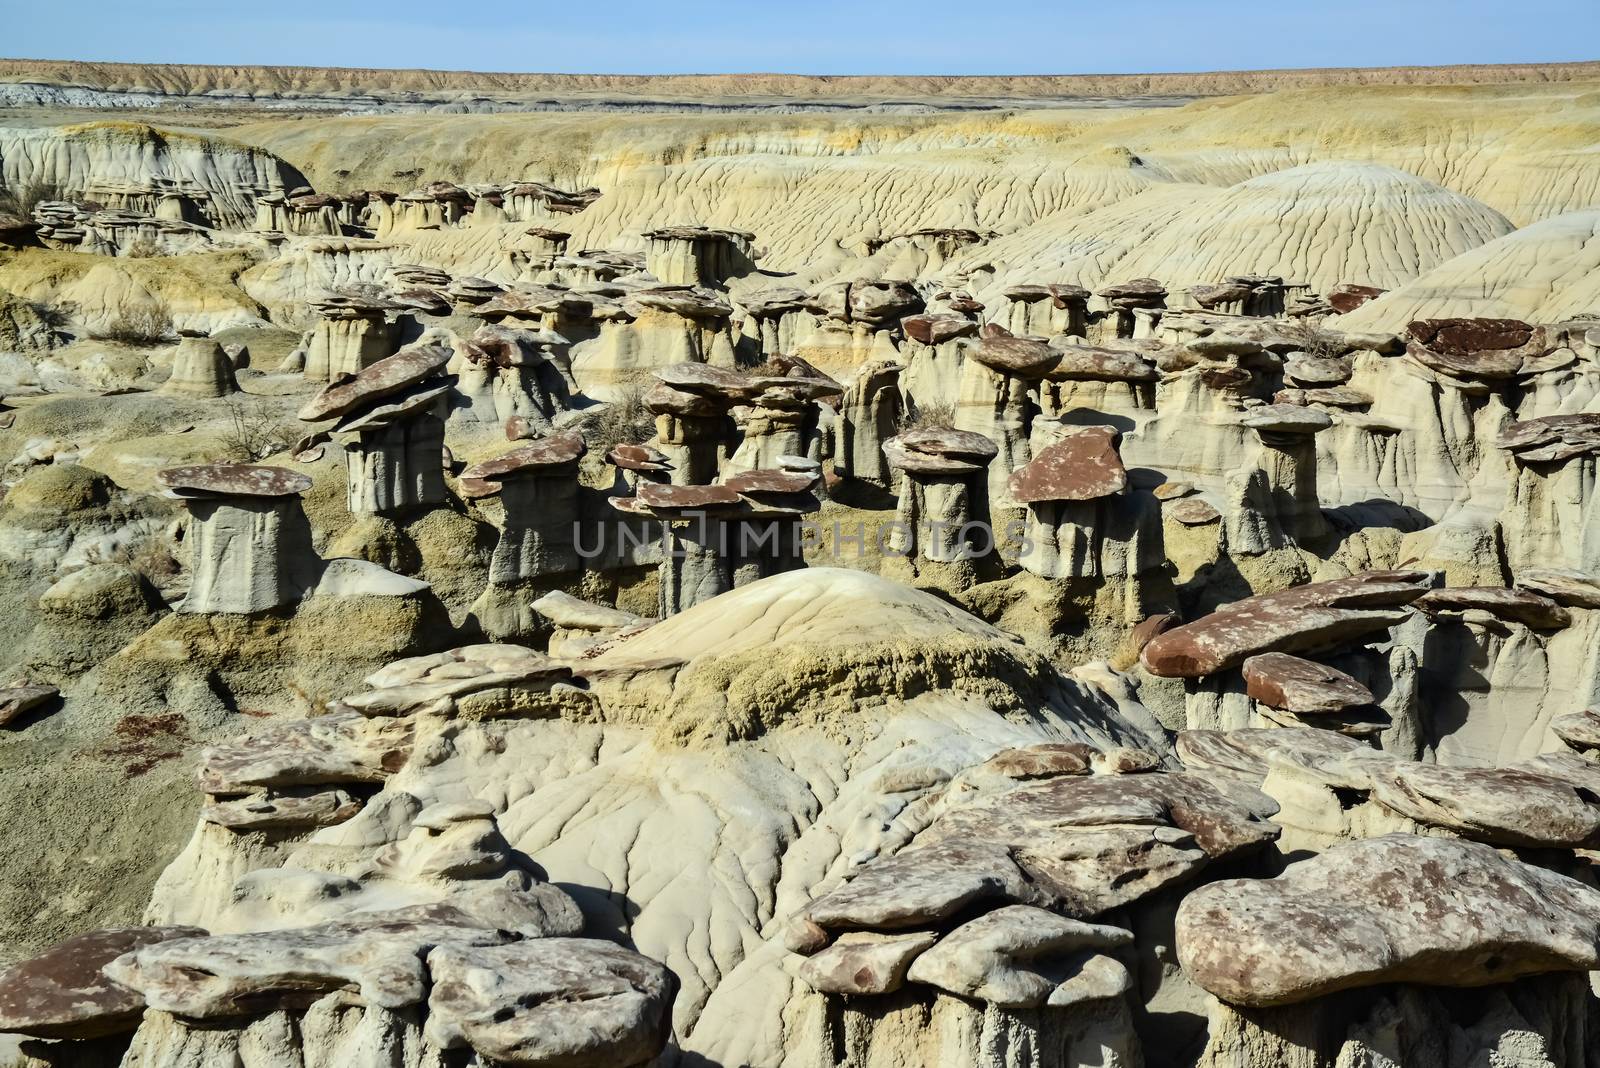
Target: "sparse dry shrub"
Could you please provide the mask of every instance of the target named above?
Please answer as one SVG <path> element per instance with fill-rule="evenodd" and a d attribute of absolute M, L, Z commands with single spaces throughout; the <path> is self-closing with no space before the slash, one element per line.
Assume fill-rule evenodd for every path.
<path fill-rule="evenodd" d="M 644 382 L 630 382 L 619 387 L 612 401 L 583 424 L 583 433 L 587 445 L 592 454 L 603 455 L 619 445 L 640 443 L 650 440 L 655 435 L 655 417 L 643 404 L 647 390 Z"/>
<path fill-rule="evenodd" d="M 953 428 L 956 415 L 956 405 L 952 402 L 915 405 L 903 411 L 899 423 L 901 433 L 916 430 Z"/>
<path fill-rule="evenodd" d="M 143 575 L 158 587 L 181 572 L 181 564 L 173 551 L 173 546 L 161 538 L 152 538 L 136 545 L 128 544 L 119 546 L 110 556 L 110 562 L 121 564 Z"/>
<path fill-rule="evenodd" d="M 122 256 L 129 258 L 153 258 L 162 255 L 161 249 L 153 240 L 146 238 L 138 238 L 122 250 Z"/>
<path fill-rule="evenodd" d="M 1344 347 L 1341 336 L 1336 332 L 1325 329 L 1318 323 L 1303 319 L 1289 321 L 1281 329 L 1281 333 L 1291 339 L 1301 351 L 1314 358 L 1334 358 L 1343 354 Z"/>
<path fill-rule="evenodd" d="M 136 345 L 158 344 L 168 339 L 172 330 L 172 317 L 164 306 L 157 304 L 148 304 L 130 308 L 104 327 L 91 332 L 91 336 L 99 340 L 112 341 Z"/>
<path fill-rule="evenodd" d="M 299 429 L 288 422 L 279 411 L 262 398 L 231 396 L 225 401 L 231 425 L 223 432 L 222 441 L 229 460 L 251 463 L 291 447 L 297 439 Z"/>

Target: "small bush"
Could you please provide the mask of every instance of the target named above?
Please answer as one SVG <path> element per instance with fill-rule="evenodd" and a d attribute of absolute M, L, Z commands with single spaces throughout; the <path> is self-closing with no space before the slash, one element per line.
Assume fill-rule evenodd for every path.
<path fill-rule="evenodd" d="M 1320 324 L 1303 319 L 1291 321 L 1281 328 L 1281 333 L 1293 341 L 1299 350 L 1314 358 L 1335 358 L 1343 354 L 1345 348 L 1340 334 L 1323 328 Z"/>
<path fill-rule="evenodd" d="M 655 436 L 655 417 L 644 405 L 646 386 L 642 383 L 629 383 L 618 388 L 613 400 L 586 422 L 582 428 L 589 451 L 602 456 L 618 445 L 644 443 Z"/>
<path fill-rule="evenodd" d="M 222 441 L 229 460 L 250 463 L 292 447 L 301 429 L 290 424 L 277 409 L 261 398 L 242 399 L 234 395 L 226 400 L 230 421 L 230 427 L 222 433 Z"/>
<path fill-rule="evenodd" d="M 944 429 L 953 428 L 956 415 L 956 406 L 953 402 L 913 405 L 902 412 L 899 425 L 901 432 L 930 429 Z"/>
<path fill-rule="evenodd" d="M 97 339 L 139 345 L 158 344 L 169 339 L 172 329 L 172 320 L 169 312 L 161 305 L 143 305 L 124 312 L 105 327 L 92 332 L 92 336 Z"/>
<path fill-rule="evenodd" d="M 122 250 L 122 255 L 127 258 L 153 258 L 162 255 L 161 249 L 153 240 L 146 238 L 138 238 Z"/>

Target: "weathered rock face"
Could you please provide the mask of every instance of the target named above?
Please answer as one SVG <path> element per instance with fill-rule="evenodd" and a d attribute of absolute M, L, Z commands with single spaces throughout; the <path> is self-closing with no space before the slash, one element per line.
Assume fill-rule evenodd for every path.
<path fill-rule="evenodd" d="M 1255 811 L 1196 777 L 1177 775 L 1129 775 L 1086 778 L 1065 777 L 1017 788 L 994 799 L 952 811 L 933 825 L 916 847 L 867 868 L 839 889 L 813 902 L 806 916 L 824 929 L 903 929 L 943 921 L 978 902 L 1032 904 L 1086 919 L 1134 901 L 1170 883 L 1186 878 L 1210 861 L 1265 845 L 1277 831 Z M 1271 805 L 1263 796 L 1254 802 L 1270 812 Z"/>
<path fill-rule="evenodd" d="M 396 332 L 386 317 L 387 311 L 385 305 L 361 296 L 345 296 L 333 295 L 312 304 L 318 316 L 307 343 L 304 370 L 305 379 L 312 382 L 325 382 L 358 372 L 395 352 Z"/>
<path fill-rule="evenodd" d="M 423 345 L 383 358 L 356 372 L 339 375 L 301 408 L 300 418 L 313 422 L 338 417 L 330 430 L 343 441 L 347 454 L 347 508 L 352 515 L 403 515 L 442 504 L 445 499 L 443 468 L 445 424 L 440 414 L 455 379 L 437 374 L 446 364 L 450 353 L 441 346 Z"/>
<path fill-rule="evenodd" d="M 677 982 L 661 964 L 602 941 L 550 938 L 499 946 L 440 946 L 427 957 L 433 984 L 428 1000 L 427 1038 L 440 1050 L 471 1049 L 492 1061 L 510 1064 L 579 1065 L 601 1057 L 620 1068 L 650 1064 L 667 1043 Z"/>
<path fill-rule="evenodd" d="M 1552 599 L 1531 591 L 1493 587 L 1453 587 L 1430 591 L 1413 603 L 1417 609 L 1430 616 L 1474 611 L 1539 629 L 1558 629 L 1570 626 L 1572 615 Z"/>
<path fill-rule="evenodd" d="M 1415 321 L 1407 328 L 1411 339 L 1408 354 L 1433 370 L 1462 378 L 1505 379 L 1517 375 L 1526 359 L 1543 355 L 1546 343 L 1543 330 L 1517 320 L 1501 319 L 1438 319 Z"/>
<path fill-rule="evenodd" d="M 1112 427 L 1065 428 L 1061 439 L 1037 452 L 1033 460 L 1010 475 L 1008 495 L 1028 509 L 1019 561 L 1026 570 L 1047 579 L 1085 579 L 1132 580 L 1160 566 L 1158 518 L 1148 499 L 1126 495 L 1127 474 L 1117 450 L 1118 434 Z M 1138 603 L 1142 598 L 1131 594 L 1129 603 Z"/>
<path fill-rule="evenodd" d="M 1260 108 L 1241 102 L 1115 122 L 1120 146 L 1104 160 L 1033 122 L 927 116 L 855 139 L 779 122 L 677 144 L 653 121 L 613 160 L 607 137 L 570 154 L 555 123 L 542 173 L 591 170 L 616 188 L 569 193 L 537 182 L 430 181 L 402 193 L 166 174 L 181 138 L 128 140 L 151 173 L 101 176 L 0 225 L 0 442 L 12 442 L 0 474 L 0 788 L 18 842 L 0 876 L 15 954 L 44 937 L 109 927 L 23 964 L 0 993 L 0 1025 L 41 1037 L 23 1055 L 76 1066 L 742 1065 L 751 1068 L 1173 1068 L 1582 1067 L 1595 1042 L 1593 853 L 1600 848 L 1600 425 L 1600 321 L 1587 315 L 1600 212 L 1577 212 L 1523 228 L 1457 192 L 1377 164 L 1287 164 L 1352 142 L 1241 141 L 1260 178 L 1219 186 L 1214 124 Z M 1585 99 L 1556 82 L 1488 101 L 1538 114 L 1493 146 L 1498 168 L 1444 168 L 1500 204 L 1517 174 L 1549 175 L 1517 221 L 1578 203 L 1583 151 L 1522 160 L 1528 137 L 1583 127 Z M 280 469 L 205 462 L 239 446 L 222 397 L 242 384 L 266 418 L 297 405 L 311 426 Z M 194 832 L 144 905 L 170 795 L 198 750 Z M 58 140 L 0 133 L 0 182 L 53 166 Z M 297 122 L 297 151 L 329 173 L 343 150 Z M 472 122 L 497 160 L 514 158 L 515 123 Z M 1502 233 L 1456 274 L 1418 271 Z M 1431 159 L 1432 117 L 1411 132 L 1408 167 Z M 350 164 L 356 174 L 410 173 L 381 151 Z M 773 254 L 725 223 L 769 222 Z M 0 104 L 40 90 L 0 78 Z M 449 95 L 452 110 L 503 106 Z M 329 102 L 285 83 L 300 107 Z"/>
<path fill-rule="evenodd" d="M 124 928 L 93 931 L 68 940 L 5 971 L 0 996 L 0 1031 L 57 1039 L 87 1039 L 134 1030 L 144 1012 L 146 1001 L 138 992 L 105 976 L 103 968 L 124 954 L 171 939 L 204 936 L 206 932 L 198 928 L 177 926 Z"/>
<path fill-rule="evenodd" d="M 854 478 L 886 489 L 891 485 L 892 473 L 882 445 L 896 434 L 903 405 L 899 384 L 902 367 L 897 363 L 887 361 L 863 369 L 841 400 L 838 418 L 835 424 L 836 439 L 834 445 L 835 472 L 842 478 Z"/>
<path fill-rule="evenodd" d="M 1600 957 L 1600 893 L 1575 881 L 1505 857 L 1485 845 L 1403 835 L 1392 835 L 1339 847 L 1296 865 L 1273 880 L 1232 880 L 1211 884 L 1187 896 L 1177 914 L 1177 947 L 1185 971 L 1210 992 L 1232 1005 L 1261 1006 L 1303 1001 L 1348 988 L 1394 981 L 1443 986 L 1481 986 L 1551 971 L 1589 971 Z"/>
<path fill-rule="evenodd" d="M 1456 768 L 1409 762 L 1375 764 L 1366 770 L 1371 778 L 1373 798 L 1382 805 L 1425 825 L 1444 828 L 1468 838 L 1504 846 L 1588 848 L 1600 840 L 1600 804 L 1594 800 L 1593 788 L 1599 781 L 1590 767 L 1548 763 L 1560 758 L 1549 757 L 1517 767 L 1495 768 Z"/>
<path fill-rule="evenodd" d="M 1552 731 L 1567 745 L 1578 752 L 1591 753 L 1600 749 L 1600 710 L 1589 709 L 1581 712 L 1570 713 L 1557 717 L 1551 724 Z"/>
<path fill-rule="evenodd" d="M 672 285 L 721 285 L 728 280 L 751 272 L 754 268 L 753 243 L 755 235 L 741 231 L 712 229 L 703 227 L 681 226 L 653 230 L 644 235 L 647 242 L 646 269 L 662 281 Z"/>
<path fill-rule="evenodd" d="M 891 468 L 901 475 L 895 526 L 889 538 L 889 549 L 904 555 L 944 563 L 964 561 L 993 551 L 993 539 L 982 532 L 990 514 L 987 494 L 989 462 L 997 455 L 997 447 L 984 435 L 951 429 L 934 428 L 905 432 L 885 442 L 882 448 Z"/>
<path fill-rule="evenodd" d="M 1343 672 L 1285 653 L 1262 653 L 1243 661 L 1243 672 L 1249 696 L 1274 708 L 1299 714 L 1333 713 L 1372 703 L 1374 699 L 1371 690 Z"/>
<path fill-rule="evenodd" d="M 1158 635 L 1142 650 L 1141 663 L 1153 674 L 1173 677 L 1198 678 L 1238 665 L 1257 653 L 1309 651 L 1328 648 L 1383 631 L 1404 621 L 1410 616 L 1404 607 L 1427 592 L 1426 576 L 1419 572 L 1370 572 L 1339 580 L 1298 587 L 1279 593 L 1252 597 L 1223 608 L 1202 619 Z"/>

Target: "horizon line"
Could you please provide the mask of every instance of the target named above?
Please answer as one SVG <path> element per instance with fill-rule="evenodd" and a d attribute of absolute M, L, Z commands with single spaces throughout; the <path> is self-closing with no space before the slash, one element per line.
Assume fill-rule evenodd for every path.
<path fill-rule="evenodd" d="M 1596 67 L 1600 75 L 1600 57 L 1581 60 L 1483 62 L 1463 63 L 1242 68 L 1222 68 L 1206 70 L 1157 70 L 1130 72 L 1024 72 L 973 74 L 937 73 L 873 73 L 823 74 L 792 71 L 682 71 L 663 73 L 631 73 L 623 71 L 489 71 L 461 68 L 352 66 L 293 63 L 199 63 L 163 60 L 159 61 L 17 57 L 0 57 L 0 64 L 70 64 L 150 68 L 165 67 L 278 71 L 329 71 L 408 74 L 413 73 L 522 78 L 614 78 L 645 79 L 694 78 L 797 78 L 821 81 L 896 79 L 994 80 L 1020 78 L 1055 80 L 1160 77 L 1195 77 L 1215 75 L 1302 74 L 1360 72 L 1451 71 Z"/>

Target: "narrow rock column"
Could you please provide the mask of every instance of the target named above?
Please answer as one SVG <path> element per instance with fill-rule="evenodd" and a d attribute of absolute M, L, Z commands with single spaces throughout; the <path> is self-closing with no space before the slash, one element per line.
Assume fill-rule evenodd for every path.
<path fill-rule="evenodd" d="M 663 618 L 679 613 L 734 588 L 733 562 L 722 550 L 726 537 L 724 523 L 708 514 L 690 518 L 664 519 L 663 555 L 659 570 L 658 615 Z"/>
<path fill-rule="evenodd" d="M 1167 292 L 1164 286 L 1152 279 L 1144 278 L 1101 288 L 1096 295 L 1103 301 L 1105 310 L 1091 316 L 1088 334 L 1090 340 L 1099 341 L 1134 338 L 1137 334 L 1137 312 L 1165 309 Z"/>
<path fill-rule="evenodd" d="M 1288 288 L 1280 276 L 1228 276 L 1222 283 L 1191 286 L 1183 295 L 1189 305 L 1212 313 L 1252 317 L 1281 317 L 1285 314 Z"/>
<path fill-rule="evenodd" d="M 1090 291 L 1082 287 L 1069 284 L 1024 284 L 1009 287 L 1001 292 L 1006 302 L 995 320 L 1015 335 L 1053 337 L 1060 335 L 1085 336 L 1088 323 L 1087 307 Z"/>
<path fill-rule="evenodd" d="M 819 429 L 821 409 L 817 402 L 822 396 L 839 396 L 843 388 L 827 377 L 792 377 L 764 377 L 753 380 L 752 388 L 758 390 L 745 418 L 743 440 L 724 466 L 724 477 L 745 472 L 778 468 L 780 457 L 793 456 L 821 459 L 822 445 Z"/>
<path fill-rule="evenodd" d="M 1531 567 L 1561 567 L 1600 574 L 1600 412 L 1540 417 L 1509 424 L 1497 442 L 1512 458 L 1506 501 L 1499 521 L 1505 537 L 1506 560 L 1516 572 Z"/>
<path fill-rule="evenodd" d="M 1256 432 L 1260 446 L 1251 462 L 1229 475 L 1228 486 L 1233 505 L 1225 519 L 1225 534 L 1230 551 L 1248 554 L 1263 552 L 1289 543 L 1300 544 L 1322 537 L 1329 530 L 1318 495 L 1315 434 L 1332 425 L 1332 418 L 1320 409 L 1276 404 L 1248 409 L 1239 423 Z"/>
<path fill-rule="evenodd" d="M 807 359 L 824 368 L 853 369 L 870 362 L 900 358 L 900 343 L 905 334 L 901 327 L 902 321 L 923 311 L 926 304 L 917 289 L 907 281 L 865 280 L 830 283 L 809 297 L 804 310 L 784 316 L 779 330 L 791 347 L 788 351 L 805 351 Z"/>
<path fill-rule="evenodd" d="M 1030 447 L 1034 453 L 1057 438 L 1060 423 L 1079 417 L 1075 414 L 1085 409 L 1110 417 L 1136 417 L 1136 413 L 1155 411 L 1155 388 L 1161 372 L 1131 343 L 1118 343 L 1118 349 L 1078 344 L 1051 345 L 1058 358 L 1037 383 L 1036 396 L 1038 408 L 1030 424 Z"/>
<path fill-rule="evenodd" d="M 660 288 L 633 292 L 622 304 L 623 312 L 633 320 L 627 328 L 631 344 L 619 346 L 634 350 L 632 365 L 635 369 L 684 362 L 704 363 L 731 370 L 737 363 L 731 325 L 732 307 L 720 294 L 704 289 Z"/>
<path fill-rule="evenodd" d="M 353 374 L 394 353 L 395 336 L 392 324 L 387 321 L 383 305 L 359 297 L 334 295 L 310 303 L 319 316 L 312 330 L 307 350 L 304 376 L 309 381 L 321 382 L 332 381 L 342 375 Z"/>
<path fill-rule="evenodd" d="M 576 431 L 567 431 L 516 449 L 494 459 L 471 466 L 461 473 L 462 486 L 476 497 L 498 496 L 502 505 L 501 534 L 491 559 L 489 581 L 491 586 L 508 586 L 581 570 L 582 563 L 576 548 L 575 524 L 579 520 L 577 466 L 586 449 L 582 437 Z"/>
<path fill-rule="evenodd" d="M 836 436 L 834 452 L 835 472 L 842 478 L 852 478 L 886 489 L 891 485 L 892 471 L 882 449 L 883 443 L 896 434 L 903 404 L 898 385 L 902 367 L 894 361 L 881 361 L 861 369 L 843 397 L 835 426 Z"/>
<path fill-rule="evenodd" d="M 900 322 L 903 337 L 898 354 L 888 361 L 900 364 L 905 368 L 898 381 L 903 409 L 912 412 L 955 405 L 967 352 L 983 329 L 974 318 L 947 312 L 909 315 Z"/>
<path fill-rule="evenodd" d="M 736 589 L 757 580 L 804 567 L 801 522 L 804 515 L 817 511 L 819 503 L 813 491 L 820 477 L 820 467 L 805 466 L 804 470 L 776 468 L 749 471 L 728 478 L 723 485 L 741 495 L 746 507 L 727 523 L 733 567 L 733 584 Z M 802 463 L 798 457 L 787 461 L 798 468 Z"/>
<path fill-rule="evenodd" d="M 753 377 L 733 370 L 697 362 L 686 362 L 661 367 L 652 372 L 658 383 L 643 399 L 646 409 L 657 415 L 658 440 L 654 444 L 669 458 L 674 468 L 673 483 L 681 485 L 704 485 L 716 480 L 732 455 L 738 436 L 730 415 L 734 407 L 751 403 L 766 387 L 783 384 L 786 380 L 778 376 Z"/>
<path fill-rule="evenodd" d="M 646 233 L 646 269 L 663 282 L 672 285 L 701 286 L 721 286 L 731 278 L 750 273 L 754 269 L 753 234 L 741 231 L 716 229 L 694 226 L 660 228 Z"/>
<path fill-rule="evenodd" d="M 967 524 L 988 522 L 986 467 L 998 451 L 993 442 L 980 435 L 948 429 L 910 431 L 889 440 L 882 446 L 892 468 L 901 474 L 895 527 L 891 531 L 888 548 L 907 557 L 917 555 L 926 560 L 945 563 L 970 559 L 983 553 L 974 544 L 978 536 Z"/>
<path fill-rule="evenodd" d="M 493 395 L 495 412 L 500 423 L 517 415 L 544 431 L 550 430 L 554 417 L 571 409 L 571 396 L 578 391 L 570 367 L 567 338 L 550 330 L 524 330 L 502 325 L 480 327 L 471 340 L 489 357 L 495 372 Z"/>
<path fill-rule="evenodd" d="M 1060 354 L 1040 338 L 998 336 L 985 338 L 967 350 L 961 373 L 954 424 L 955 429 L 981 435 L 995 444 L 997 451 L 988 468 L 988 493 L 992 507 L 1011 505 L 1010 475 L 1031 459 L 1029 436 L 1034 404 L 1029 398 L 1030 385 L 1061 360 Z"/>
<path fill-rule="evenodd" d="M 612 506 L 625 514 L 655 518 L 662 522 L 662 553 L 658 568 L 658 615 L 665 619 L 734 588 L 735 578 L 726 518 L 743 509 L 744 501 L 736 490 L 722 485 L 665 485 L 641 483 L 636 498 L 611 498 Z"/>
<path fill-rule="evenodd" d="M 357 374 L 340 377 L 305 404 L 299 414 L 302 420 L 315 423 L 338 417 L 329 432 L 339 438 L 347 451 L 347 507 L 352 515 L 399 515 L 440 505 L 447 499 L 443 475 L 444 425 L 442 410 L 446 396 L 455 385 L 455 377 L 440 374 L 452 355 L 444 346 L 419 346 L 378 361 Z"/>
<path fill-rule="evenodd" d="M 659 383 L 646 394 L 643 402 L 646 409 L 655 415 L 657 438 L 654 445 L 667 459 L 671 466 L 671 482 L 677 485 L 707 485 L 718 477 L 725 447 L 731 442 L 732 430 L 726 407 L 710 399 Z"/>
<path fill-rule="evenodd" d="M 310 530 L 298 496 L 312 485 L 307 475 L 275 467 L 229 464 L 210 464 L 165 469 L 157 475 L 168 496 L 182 501 L 190 517 L 187 541 L 191 557 L 192 584 L 180 610 L 187 613 L 255 614 L 297 602 L 315 580 L 319 562 L 311 546 Z"/>
<path fill-rule="evenodd" d="M 746 418 L 744 441 L 728 464 L 731 474 L 776 466 L 777 458 L 784 455 L 808 455 L 808 422 L 814 428 L 816 417 L 812 404 L 796 392 L 782 389 L 772 389 L 763 393 Z"/>
<path fill-rule="evenodd" d="M 739 301 L 747 323 L 742 336 L 753 342 L 763 358 L 771 358 L 794 350 L 792 335 L 798 316 L 805 311 L 808 295 L 804 290 L 793 288 L 775 288 L 744 296 Z"/>
<path fill-rule="evenodd" d="M 348 456 L 347 483 L 347 507 L 351 514 L 397 515 L 442 505 L 447 495 L 443 477 L 444 421 L 435 412 L 423 411 L 415 416 L 356 434 L 344 443 Z"/>
<path fill-rule="evenodd" d="M 1126 490 L 1127 475 L 1117 451 L 1117 432 L 1111 427 L 1083 427 L 1041 451 L 1037 457 L 1011 477 L 1011 495 L 1028 509 L 1025 539 L 1028 548 L 1019 558 L 1023 568 L 1047 579 L 1101 578 L 1103 574 L 1101 547 L 1110 524 L 1105 505 L 1106 500 Z"/>

